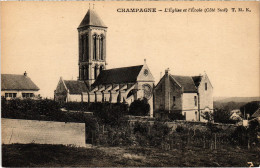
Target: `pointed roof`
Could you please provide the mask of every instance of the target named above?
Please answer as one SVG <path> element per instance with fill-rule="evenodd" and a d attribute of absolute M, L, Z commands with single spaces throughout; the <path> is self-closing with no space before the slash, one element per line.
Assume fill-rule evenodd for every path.
<path fill-rule="evenodd" d="M 94 10 L 89 9 L 87 13 L 81 22 L 78 28 L 78 29 L 83 27 L 90 26 L 102 27 L 107 28 L 107 26 L 105 26 L 105 25 L 98 15 L 96 14 Z"/>
<path fill-rule="evenodd" d="M 84 81 L 72 80 L 64 80 L 65 86 L 66 84 L 67 89 L 69 89 L 69 93 L 72 94 L 81 94 L 83 92 L 87 92 L 89 91 L 87 85 Z"/>
<path fill-rule="evenodd" d="M 32 90 L 37 91 L 40 89 L 35 84 L 29 77 L 25 75 L 9 74 L 1 74 L 1 89 L 4 90 Z"/>
<path fill-rule="evenodd" d="M 260 117 L 260 108 L 258 108 L 254 114 L 253 113 L 252 117 Z"/>
<path fill-rule="evenodd" d="M 202 77 L 203 76 L 192 76 L 192 78 L 196 87 L 198 87 L 200 84 Z"/>
<path fill-rule="evenodd" d="M 140 66 L 135 66 L 119 68 L 104 70 L 101 71 L 101 72 L 94 83 L 93 86 L 111 84 L 116 84 L 127 83 L 136 82 L 137 80 L 137 78 L 143 66 L 144 65 L 138 65 Z"/>
<path fill-rule="evenodd" d="M 197 93 L 197 89 L 194 82 L 192 77 L 190 76 L 184 76 L 170 75 L 174 80 L 178 82 L 179 85 L 183 88 L 184 92 L 189 93 Z"/>

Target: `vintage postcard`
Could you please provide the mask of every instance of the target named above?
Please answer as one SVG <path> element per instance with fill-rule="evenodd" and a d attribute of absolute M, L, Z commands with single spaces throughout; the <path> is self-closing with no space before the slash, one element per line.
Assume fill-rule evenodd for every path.
<path fill-rule="evenodd" d="M 2 154 L 1 158 L 3 167 L 157 167 L 230 167 L 260 166 L 260 104 L 259 15 L 259 2 L 221 2 L 217 1 L 197 2 L 177 1 L 173 2 L 159 1 L 106 1 L 37 1 L 32 2 L 20 1 L 18 2 L 0 2 L 1 8 L 1 139 Z"/>

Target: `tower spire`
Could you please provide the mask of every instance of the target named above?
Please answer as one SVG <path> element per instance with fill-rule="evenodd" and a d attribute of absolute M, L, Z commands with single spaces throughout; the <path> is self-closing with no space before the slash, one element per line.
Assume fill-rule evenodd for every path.
<path fill-rule="evenodd" d="M 79 42 L 79 80 L 84 81 L 88 84 L 89 88 L 94 81 L 95 81 L 102 70 L 106 69 L 106 34 L 107 28 L 101 19 L 96 13 L 95 11 L 91 9 L 91 3 L 89 3 L 89 8 L 87 13 L 81 22 L 78 28 Z M 94 9 L 94 3 L 93 5 L 93 9 Z M 98 26 L 98 31 L 97 29 Z"/>

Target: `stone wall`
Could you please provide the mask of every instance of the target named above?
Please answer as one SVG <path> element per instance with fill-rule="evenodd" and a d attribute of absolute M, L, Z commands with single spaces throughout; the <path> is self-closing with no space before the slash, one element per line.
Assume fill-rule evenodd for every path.
<path fill-rule="evenodd" d="M 177 121 L 167 122 L 161 122 L 164 123 L 169 127 L 170 127 L 172 131 L 176 131 L 176 129 L 178 126 L 186 129 L 195 130 L 206 131 L 207 129 L 207 123 L 205 122 L 190 121 L 180 120 L 175 120 Z M 131 116 L 127 116 L 129 123 L 132 127 L 136 122 L 149 123 L 152 125 L 155 121 L 155 119 L 154 118 L 146 117 Z M 226 131 L 233 132 L 236 128 L 237 126 L 233 124 L 213 123 L 218 128 L 223 129 L 221 130 Z"/>
<path fill-rule="evenodd" d="M 80 94 L 68 94 L 68 101 L 71 102 L 82 102 L 82 95 Z"/>
<path fill-rule="evenodd" d="M 208 130 L 207 129 L 207 123 L 205 122 L 188 121 L 178 120 L 179 121 L 170 122 L 166 122 L 167 125 L 171 128 L 174 132 L 178 126 L 189 129 L 196 130 L 196 129 L 202 131 Z M 226 124 L 218 123 L 214 123 L 214 125 L 218 128 L 222 129 L 223 131 L 228 130 L 232 131 L 231 132 L 235 130 L 237 126 L 233 124 Z"/>
<path fill-rule="evenodd" d="M 23 144 L 33 143 L 44 144 L 53 144 L 74 145 L 84 147 L 86 147 L 85 140 L 85 123 L 71 123 L 59 122 L 45 121 L 29 120 L 15 119 L 11 119 L 1 118 L 2 134 L 2 144 L 22 143 Z"/>

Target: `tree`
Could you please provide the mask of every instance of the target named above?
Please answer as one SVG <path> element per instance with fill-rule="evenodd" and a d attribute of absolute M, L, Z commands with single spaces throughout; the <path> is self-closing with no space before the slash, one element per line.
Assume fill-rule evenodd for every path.
<path fill-rule="evenodd" d="M 214 117 L 212 112 L 205 111 L 207 112 L 202 112 L 201 115 L 201 117 L 208 121 L 210 123 L 212 123 L 214 121 Z"/>
<path fill-rule="evenodd" d="M 234 123 L 234 121 L 230 118 L 232 114 L 227 110 L 221 109 L 214 109 L 214 110 L 213 114 L 212 112 L 206 112 L 202 113 L 202 117 L 206 120 L 211 123 L 211 122 L 215 121 L 213 122 L 222 123 Z"/>
<path fill-rule="evenodd" d="M 245 114 L 249 114 L 251 116 L 260 106 L 260 101 L 253 101 L 251 102 L 250 102 L 240 107 L 240 111 L 241 111 L 243 115 L 245 111 Z"/>
<path fill-rule="evenodd" d="M 231 115 L 230 111 L 222 109 L 214 109 L 213 116 L 214 122 L 221 123 L 234 123 L 234 122 L 231 118 L 232 113 Z"/>
<path fill-rule="evenodd" d="M 150 106 L 147 99 L 145 98 L 142 100 L 136 100 L 132 103 L 131 104 L 129 108 L 129 114 L 132 115 L 141 116 L 145 116 L 149 115 L 150 107 Z"/>

